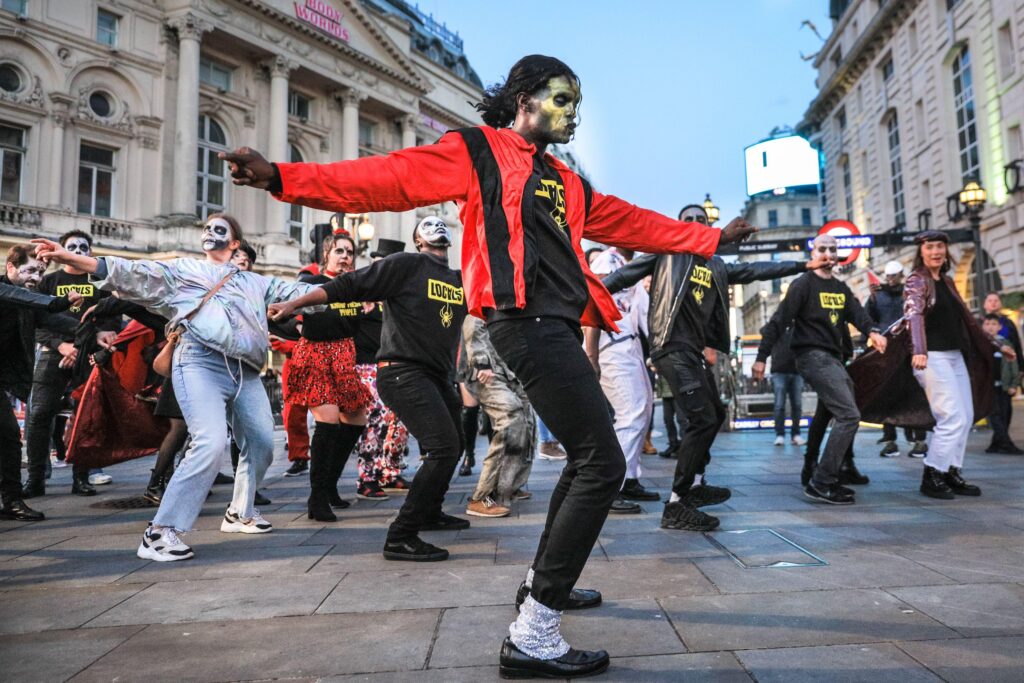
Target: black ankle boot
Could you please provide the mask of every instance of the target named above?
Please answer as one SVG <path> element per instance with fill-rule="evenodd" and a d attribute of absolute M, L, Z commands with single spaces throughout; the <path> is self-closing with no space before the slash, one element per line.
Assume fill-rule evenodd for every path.
<path fill-rule="evenodd" d="M 967 482 L 962 476 L 960 468 L 950 467 L 945 476 L 945 481 L 954 494 L 969 496 L 980 496 L 981 492 L 980 488 Z"/>
<path fill-rule="evenodd" d="M 320 521 L 331 522 L 338 521 L 330 506 L 330 490 L 335 486 L 335 481 L 331 479 L 332 470 L 331 461 L 332 452 L 338 439 L 341 425 L 337 423 L 325 423 L 317 421 L 315 425 L 315 431 L 312 437 L 310 447 L 310 494 L 307 504 L 308 518 Z"/>
<path fill-rule="evenodd" d="M 326 486 L 331 507 L 339 509 L 347 509 L 351 504 L 340 497 L 337 489 L 337 485 L 353 449 L 357 443 L 365 428 L 365 425 L 352 425 L 341 423 L 339 427 L 338 437 L 334 445 L 335 449 L 332 454 L 329 479 L 330 485 Z"/>
<path fill-rule="evenodd" d="M 73 476 L 73 482 L 71 490 L 72 494 L 83 496 L 92 496 L 97 495 L 97 491 L 88 481 L 89 475 L 87 471 L 80 474 L 76 473 Z"/>
<path fill-rule="evenodd" d="M 473 462 L 474 458 L 471 454 L 467 454 L 463 460 L 461 465 L 458 471 L 458 476 L 468 476 L 472 475 L 472 467 L 475 463 Z"/>
<path fill-rule="evenodd" d="M 943 499 L 949 500 L 955 498 L 954 492 L 950 487 L 946 480 L 946 474 L 926 465 L 923 472 L 922 482 L 920 488 L 921 493 L 932 498 Z"/>
<path fill-rule="evenodd" d="M 165 488 L 162 476 L 155 468 L 151 470 L 151 476 L 143 497 L 155 506 L 159 506 Z"/>

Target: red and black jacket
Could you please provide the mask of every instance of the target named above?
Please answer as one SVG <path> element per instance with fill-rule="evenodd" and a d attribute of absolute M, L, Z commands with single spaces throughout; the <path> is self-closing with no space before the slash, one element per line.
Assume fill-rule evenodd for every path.
<path fill-rule="evenodd" d="M 398 150 L 390 154 L 328 164 L 278 163 L 282 190 L 273 196 L 282 201 L 325 210 L 358 213 L 376 211 L 405 211 L 446 201 L 456 201 L 464 228 L 462 255 L 463 279 L 470 314 L 484 318 L 484 310 L 522 308 L 527 304 L 523 222 L 533 200 L 532 175 L 536 147 L 511 130 L 481 126 L 446 133 L 436 144 Z M 582 325 L 617 330 L 614 321 L 621 317 L 610 294 L 588 267 L 580 242 L 583 237 L 600 243 L 651 253 L 694 253 L 709 258 L 718 246 L 720 231 L 697 223 L 684 223 L 635 206 L 613 196 L 592 191 L 586 182 L 554 156 L 546 155 L 546 162 L 560 174 L 565 190 L 566 212 L 573 246 L 588 285 L 590 298 L 581 320 Z"/>

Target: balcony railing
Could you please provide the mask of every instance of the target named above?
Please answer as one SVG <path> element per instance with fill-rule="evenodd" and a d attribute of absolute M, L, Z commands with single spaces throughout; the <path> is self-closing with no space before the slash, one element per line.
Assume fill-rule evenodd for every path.
<path fill-rule="evenodd" d="M 92 218 L 90 225 L 90 233 L 97 239 L 131 242 L 133 238 L 133 225 L 130 223 L 104 218 Z"/>
<path fill-rule="evenodd" d="M 42 217 L 39 210 L 24 205 L 4 202 L 0 202 L 0 225 L 19 227 L 37 227 L 41 225 L 42 221 Z"/>

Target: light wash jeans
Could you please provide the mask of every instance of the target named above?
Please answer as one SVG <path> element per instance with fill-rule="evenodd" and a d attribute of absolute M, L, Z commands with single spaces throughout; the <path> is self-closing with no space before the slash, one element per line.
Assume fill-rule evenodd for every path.
<path fill-rule="evenodd" d="M 797 373 L 772 373 L 771 378 L 774 394 L 774 414 L 775 432 L 777 436 L 785 436 L 785 423 L 784 425 L 786 403 L 788 398 L 791 414 L 791 437 L 798 437 L 801 433 L 800 421 L 802 414 L 802 394 L 804 382 L 803 378 Z"/>
<path fill-rule="evenodd" d="M 541 442 L 557 442 L 557 440 L 544 423 L 538 416 L 537 421 L 537 426 L 538 436 Z"/>
<path fill-rule="evenodd" d="M 924 464 L 942 472 L 948 472 L 950 467 L 962 468 L 967 441 L 974 421 L 973 402 L 970 379 L 961 351 L 928 351 L 927 367 L 923 370 L 914 370 L 915 377 L 924 390 L 936 423 Z"/>
<path fill-rule="evenodd" d="M 229 358 L 185 335 L 175 352 L 172 376 L 174 390 L 191 437 L 191 445 L 168 485 L 153 521 L 154 525 L 171 527 L 184 532 L 192 529 L 220 466 L 221 459 L 228 445 L 228 421 L 241 452 L 239 458 L 230 508 L 246 519 L 254 514 L 254 494 L 273 458 L 273 420 L 269 398 L 256 370 L 235 358 Z"/>

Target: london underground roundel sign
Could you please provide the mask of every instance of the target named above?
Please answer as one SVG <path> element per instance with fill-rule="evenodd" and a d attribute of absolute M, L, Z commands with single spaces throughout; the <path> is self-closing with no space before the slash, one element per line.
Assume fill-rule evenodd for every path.
<path fill-rule="evenodd" d="M 846 265 L 854 262 L 859 256 L 861 248 L 856 246 L 848 246 L 844 243 L 855 243 L 859 240 L 842 239 L 861 235 L 859 229 L 851 222 L 847 220 L 832 220 L 825 224 L 819 231 L 819 235 L 830 235 L 836 238 L 838 242 L 838 251 L 839 265 Z"/>

